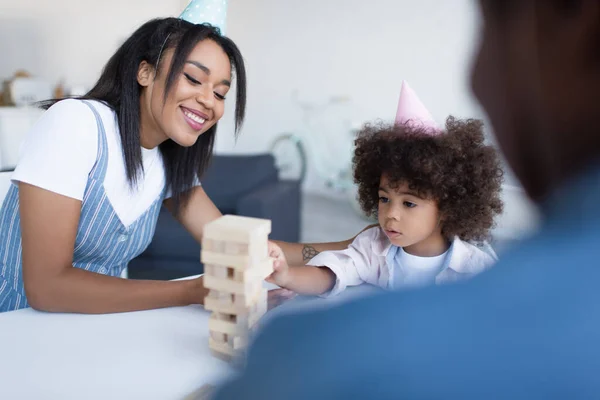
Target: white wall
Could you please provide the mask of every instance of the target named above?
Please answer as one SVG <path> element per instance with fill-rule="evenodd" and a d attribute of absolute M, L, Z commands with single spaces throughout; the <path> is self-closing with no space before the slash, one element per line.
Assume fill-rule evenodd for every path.
<path fill-rule="evenodd" d="M 0 79 L 7 79 L 18 69 L 25 69 L 38 76 L 49 80 L 54 84 L 64 79 L 66 85 L 83 85 L 90 88 L 98 77 L 103 66 L 122 41 L 132 33 L 140 24 L 153 17 L 178 15 L 182 8 L 183 0 L 4 0 L 0 0 Z"/>
<path fill-rule="evenodd" d="M 360 123 L 378 118 L 393 120 L 402 79 L 406 79 L 417 92 L 439 122 L 450 114 L 481 117 L 482 113 L 471 95 L 468 80 L 471 56 L 476 44 L 478 13 L 474 0 L 325 0 L 231 0 L 228 26 L 229 34 L 241 48 L 247 62 L 249 81 L 249 95 L 248 116 L 242 136 L 236 145 L 230 135 L 221 134 L 217 150 L 224 152 L 263 152 L 278 132 L 301 128 L 300 114 L 291 101 L 291 92 L 297 89 L 302 99 L 323 103 L 330 95 L 347 95 L 352 97 L 354 119 Z M 231 129 L 231 121 L 225 121 L 221 124 Z"/>
<path fill-rule="evenodd" d="M 245 56 L 249 78 L 248 116 L 241 136 L 236 144 L 232 138 L 232 119 L 222 121 L 217 151 L 229 153 L 265 152 L 279 132 L 302 129 L 301 113 L 291 100 L 291 93 L 297 90 L 302 100 L 323 104 L 332 95 L 350 96 L 353 100 L 352 112 L 355 122 L 362 123 L 376 119 L 393 120 L 402 79 L 407 79 L 440 124 L 450 114 L 462 117 L 486 118 L 471 92 L 469 79 L 472 57 L 476 50 L 480 17 L 475 0 L 230 0 L 228 35 L 235 40 Z M 511 173 L 507 170 L 507 182 L 513 184 L 504 189 L 505 212 L 495 232 L 499 238 L 521 237 L 532 231 L 539 224 L 539 214 L 520 188 Z M 312 168 L 309 172 L 307 190 L 322 191 L 322 181 Z M 330 159 L 337 160 L 340 153 L 335 151 Z"/>
<path fill-rule="evenodd" d="M 251 153 L 267 151 L 273 139 L 282 131 L 298 131 L 302 129 L 301 113 L 291 100 L 291 93 L 296 90 L 303 101 L 323 103 L 332 95 L 350 96 L 353 102 L 350 112 L 354 122 L 361 123 L 376 119 L 393 120 L 401 82 L 405 78 L 418 93 L 440 124 L 447 115 L 482 117 L 482 112 L 469 91 L 469 73 L 472 54 L 475 49 L 479 17 L 474 0 L 229 0 L 228 35 L 239 45 L 246 59 L 249 78 L 249 97 L 247 119 L 238 143 L 233 141 L 233 102 L 229 102 L 217 142 L 217 151 L 221 153 Z M 120 43 L 142 23 L 151 18 L 180 15 L 188 0 L 53 0 L 0 0 L 0 80 L 9 77 L 18 69 L 25 69 L 56 84 L 62 79 L 69 86 L 91 87 L 106 62 Z M 498 228 L 503 231 L 524 232 L 537 223 L 537 214 L 521 192 L 510 189 L 506 194 L 507 212 Z M 322 183 L 314 170 L 309 170 L 308 189 L 320 191 Z M 321 137 L 342 114 L 331 111 L 330 122 L 316 136 Z M 336 146 L 332 160 L 339 160 L 340 146 Z"/>
<path fill-rule="evenodd" d="M 228 35 L 237 42 L 246 59 L 249 78 L 248 116 L 240 139 L 236 144 L 233 139 L 233 101 L 228 104 L 228 116 L 222 122 L 216 151 L 223 153 L 249 153 L 266 151 L 274 137 L 282 131 L 299 131 L 302 127 L 301 114 L 291 101 L 291 94 L 295 89 L 304 101 L 323 103 L 332 95 L 351 96 L 353 103 L 349 113 L 358 124 L 377 118 L 393 119 L 402 78 L 408 80 L 440 123 L 450 113 L 462 116 L 482 116 L 468 88 L 468 70 L 476 32 L 477 10 L 473 0 L 229 0 Z M 91 87 L 107 60 L 124 38 L 143 22 L 154 17 L 178 15 L 188 0 L 53 0 L 0 0 L 0 78 L 7 78 L 21 67 L 54 83 L 64 80 L 68 86 Z M 320 182 L 311 169 L 308 186 L 319 186 Z M 339 120 L 338 113 L 330 121 Z"/>

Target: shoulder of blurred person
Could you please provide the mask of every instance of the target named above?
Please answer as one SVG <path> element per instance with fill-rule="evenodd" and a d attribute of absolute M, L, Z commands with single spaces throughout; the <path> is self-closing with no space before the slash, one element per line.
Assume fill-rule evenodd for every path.
<path fill-rule="evenodd" d="M 597 398 L 600 391 L 600 346 L 596 345 L 600 334 L 600 181 L 600 139 L 598 125 L 600 71 L 597 56 L 600 8 L 598 1 L 516 1 L 481 1 L 484 24 L 472 75 L 473 90 L 492 123 L 499 144 L 509 164 L 530 196 L 542 207 L 545 220 L 538 233 L 500 257 L 495 267 L 465 282 L 413 291 L 386 293 L 302 314 L 282 316 L 269 322 L 251 347 L 245 370 L 217 391 L 217 399 L 257 398 L 264 399 L 392 399 L 403 398 L 452 399 L 486 399 Z"/>
<path fill-rule="evenodd" d="M 280 317 L 273 320 L 258 337 L 250 351 L 246 368 L 242 374 L 219 390 L 216 399 L 254 398 L 267 399 L 402 398 L 454 398 L 469 399 L 492 398 L 544 398 L 561 393 L 570 398 L 591 398 L 600 391 L 600 382 L 593 371 L 600 371 L 600 347 L 595 343 L 600 335 L 600 313 L 595 305 L 600 303 L 600 167 L 567 187 L 545 206 L 554 210 L 540 233 L 525 241 L 502 259 L 497 266 L 468 282 L 416 291 L 391 293 L 355 300 L 330 309 Z"/>

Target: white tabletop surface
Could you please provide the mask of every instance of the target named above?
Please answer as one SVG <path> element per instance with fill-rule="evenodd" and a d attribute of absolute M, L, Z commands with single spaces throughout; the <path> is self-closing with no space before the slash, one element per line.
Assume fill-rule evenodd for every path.
<path fill-rule="evenodd" d="M 0 314 L 0 399 L 19 399 L 54 400 L 81 399 L 95 400 L 174 399 L 181 400 L 207 382 L 214 385 L 234 372 L 227 364 L 211 355 L 208 346 L 208 313 L 200 305 L 139 312 L 102 315 L 50 314 L 27 309 Z M 305 302 L 293 301 L 270 312 L 268 316 L 306 306 Z M 311 302 L 310 307 L 330 302 Z"/>
<path fill-rule="evenodd" d="M 30 309 L 0 314 L 0 398 L 9 399 L 181 399 L 205 383 L 218 381 L 230 371 L 227 364 L 211 356 L 208 346 L 208 321 L 209 313 L 200 306 L 183 307 L 131 313 L 102 315 L 77 315 L 40 313 Z"/>

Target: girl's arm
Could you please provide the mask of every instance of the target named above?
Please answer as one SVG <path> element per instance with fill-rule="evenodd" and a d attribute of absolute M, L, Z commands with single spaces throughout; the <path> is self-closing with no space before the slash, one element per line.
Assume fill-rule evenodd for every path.
<path fill-rule="evenodd" d="M 73 267 L 73 254 L 81 208 L 81 201 L 54 193 L 29 184 L 20 183 L 19 188 L 23 259 L 23 279 L 28 302 L 35 309 L 52 312 L 95 313 L 107 313 L 133 311 L 201 303 L 206 294 L 201 279 L 174 282 L 160 281 L 136 281 L 107 276 Z"/>
<path fill-rule="evenodd" d="M 321 295 L 331 291 L 335 284 L 336 280 L 336 276 L 331 269 L 324 267 L 302 266 L 300 267 L 290 267 L 285 275 L 285 278 L 269 278 L 268 281 L 299 294 L 306 295 Z M 281 270 L 276 269 L 273 275 L 276 276 Z"/>
<path fill-rule="evenodd" d="M 215 205 L 200 185 L 193 189 L 188 205 L 179 216 L 178 219 L 189 233 L 201 244 L 204 225 L 216 219 L 222 215 Z M 322 251 L 346 249 L 350 245 L 355 237 L 347 240 L 336 242 L 312 244 L 290 243 L 278 241 L 274 241 L 283 251 L 288 262 L 292 265 L 303 265 L 309 261 Z M 165 205 L 172 213 L 173 211 L 169 200 L 165 200 Z M 372 227 L 376 225 L 372 225 L 365 228 L 363 231 Z"/>
<path fill-rule="evenodd" d="M 280 286 L 300 294 L 311 295 L 334 295 L 342 291 L 349 286 L 356 286 L 366 282 L 377 284 L 381 263 L 377 261 L 381 257 L 373 257 L 373 246 L 382 247 L 386 243 L 380 243 L 380 230 L 371 230 L 360 234 L 348 248 L 340 251 L 330 251 L 322 253 L 309 263 L 312 265 L 300 266 L 289 266 L 284 251 L 277 244 L 272 243 L 270 247 L 270 255 L 274 260 L 274 271 L 267 280 Z"/>
<path fill-rule="evenodd" d="M 356 237 L 361 233 L 377 225 L 377 224 L 368 226 L 353 237 L 344 241 L 323 243 L 304 244 L 298 243 L 291 243 L 278 241 L 274 241 L 282 250 L 290 265 L 304 265 L 318 254 L 324 251 L 341 250 L 347 249 Z"/>
<path fill-rule="evenodd" d="M 290 267 L 282 250 L 277 244 L 271 244 L 269 249 L 270 255 L 274 260 L 273 267 L 274 271 L 267 279 L 267 281 L 278 285 L 281 287 L 303 295 L 321 295 L 329 291 L 334 287 L 336 280 L 336 276 L 331 269 L 324 267 L 307 266 L 295 267 Z"/>

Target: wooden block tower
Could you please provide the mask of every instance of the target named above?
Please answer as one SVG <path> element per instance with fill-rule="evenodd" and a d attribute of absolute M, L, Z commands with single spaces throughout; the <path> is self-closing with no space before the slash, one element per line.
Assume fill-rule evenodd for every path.
<path fill-rule="evenodd" d="M 273 265 L 268 253 L 268 237 L 271 231 L 271 220 L 230 215 L 226 215 L 204 226 L 201 259 L 205 266 L 204 285 L 210 291 L 205 299 L 205 309 L 212 311 L 209 321 L 209 346 L 214 356 L 230 361 L 245 349 L 249 335 L 256 323 L 267 311 L 267 290 L 263 288 L 262 281 L 273 272 Z"/>

